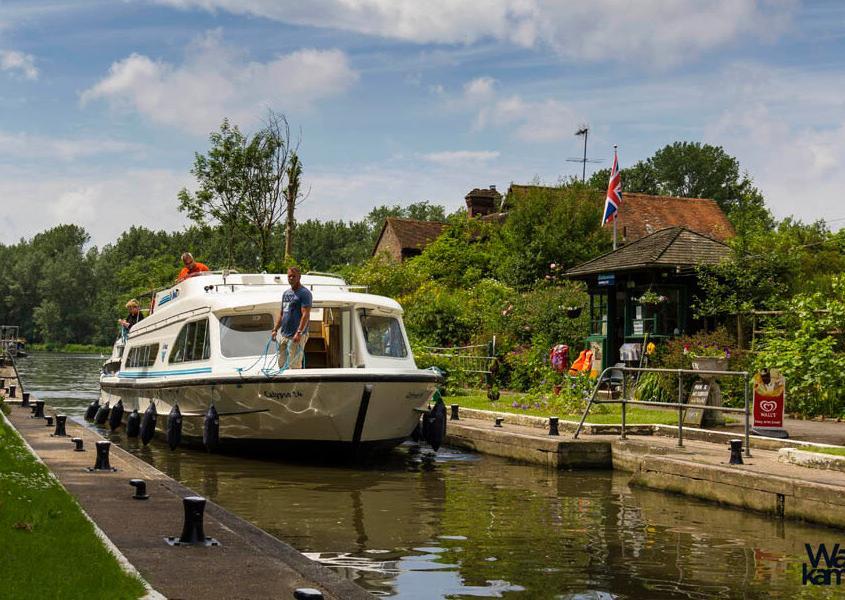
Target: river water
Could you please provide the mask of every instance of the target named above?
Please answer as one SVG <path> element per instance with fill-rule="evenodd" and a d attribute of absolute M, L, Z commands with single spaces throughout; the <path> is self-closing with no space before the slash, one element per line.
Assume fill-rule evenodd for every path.
<path fill-rule="evenodd" d="M 373 463 L 353 467 L 217 455 L 181 448 L 172 452 L 158 439 L 146 447 L 116 434 L 111 439 L 181 482 L 288 543 L 375 594 L 405 599 L 534 598 L 584 599 L 741 598 L 837 597 L 837 588 L 802 586 L 802 564 L 806 559 L 804 543 L 833 545 L 841 540 L 841 531 L 788 522 L 662 493 L 629 488 L 626 474 L 607 471 L 555 471 L 442 448 L 436 457 L 414 455 L 406 445 Z M 37 354 L 18 362 L 27 391 L 81 422 L 87 404 L 97 396 L 100 356 Z"/>

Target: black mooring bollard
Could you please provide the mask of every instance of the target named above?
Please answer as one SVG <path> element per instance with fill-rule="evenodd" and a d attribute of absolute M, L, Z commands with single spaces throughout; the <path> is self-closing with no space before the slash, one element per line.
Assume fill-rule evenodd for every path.
<path fill-rule="evenodd" d="M 15 385 L 9 385 L 8 389 L 10 398 L 15 398 L 16 396 L 16 392 L 17 386 Z"/>
<path fill-rule="evenodd" d="M 89 421 L 93 421 L 99 408 L 99 401 L 95 399 L 95 400 L 90 403 L 87 408 L 84 416 L 85 420 Z"/>
<path fill-rule="evenodd" d="M 0 378 L 0 388 L 5 388 L 5 378 Z"/>
<path fill-rule="evenodd" d="M 79 452 L 85 451 L 84 450 L 84 442 L 82 438 L 72 438 L 72 440 L 71 440 L 75 445 L 74 451 Z"/>
<path fill-rule="evenodd" d="M 111 410 L 108 421 L 111 430 L 113 431 L 119 427 L 122 422 L 124 411 L 123 403 L 120 398 L 117 403 Z"/>
<path fill-rule="evenodd" d="M 31 415 L 31 416 L 33 419 L 36 412 L 37 407 L 35 403 L 34 403 L 30 405 Z"/>
<path fill-rule="evenodd" d="M 55 437 L 67 437 L 65 426 L 66 426 L 67 415 L 56 415 L 56 424 L 54 433 L 52 435 Z"/>
<path fill-rule="evenodd" d="M 730 442 L 730 446 L 731 452 L 729 464 L 743 464 L 742 453 L 742 443 L 743 443 L 741 439 L 731 439 Z"/>
<path fill-rule="evenodd" d="M 117 471 L 110 466 L 109 457 L 111 442 L 104 440 L 96 441 L 96 447 L 97 455 L 94 467 L 87 470 L 94 472 L 103 471 Z"/>
<path fill-rule="evenodd" d="M 44 417 L 46 424 L 47 427 L 52 427 L 53 425 L 53 416 L 49 415 Z"/>
<path fill-rule="evenodd" d="M 205 543 L 205 538 L 203 523 L 204 510 L 206 503 L 205 498 L 194 496 L 183 498 L 184 514 L 184 520 L 183 529 L 180 537 L 179 542 L 183 544 L 188 544 Z"/>
<path fill-rule="evenodd" d="M 504 421 L 504 417 L 495 417 L 495 423 L 494 427 L 502 428 L 502 422 Z"/>
<path fill-rule="evenodd" d="M 44 408 L 45 402 L 38 400 L 35 404 L 32 416 L 32 418 L 44 418 Z"/>
<path fill-rule="evenodd" d="M 205 498 L 197 496 L 183 497 L 184 517 L 183 529 L 180 538 L 170 537 L 165 538 L 168 544 L 173 545 L 194 545 L 217 546 L 221 544 L 218 541 L 205 535 L 203 527 L 203 515 L 206 502 Z"/>
<path fill-rule="evenodd" d="M 126 431 L 127 437 L 132 438 L 138 437 L 140 432 L 141 416 L 136 407 L 130 414 L 127 420 L 126 427 Z"/>
<path fill-rule="evenodd" d="M 553 436 L 559 436 L 559 417 L 549 417 L 549 431 L 548 435 Z"/>
<path fill-rule="evenodd" d="M 324 597 L 321 591 L 313 588 L 299 588 L 294 590 L 293 596 L 295 600 L 323 600 Z"/>
<path fill-rule="evenodd" d="M 107 422 L 110 411 L 108 403 L 101 405 L 98 409 L 94 420 L 97 425 L 103 425 Z"/>
<path fill-rule="evenodd" d="M 450 404 L 451 412 L 450 420 L 459 420 L 459 404 Z"/>
<path fill-rule="evenodd" d="M 22 392 L 22 399 L 21 406 L 24 407 L 29 407 L 30 405 L 29 400 L 30 402 L 30 392 Z"/>
<path fill-rule="evenodd" d="M 150 497 L 146 492 L 146 484 L 145 480 L 141 479 L 131 479 L 129 482 L 130 486 L 135 487 L 135 492 L 132 498 L 138 500 L 146 500 Z"/>

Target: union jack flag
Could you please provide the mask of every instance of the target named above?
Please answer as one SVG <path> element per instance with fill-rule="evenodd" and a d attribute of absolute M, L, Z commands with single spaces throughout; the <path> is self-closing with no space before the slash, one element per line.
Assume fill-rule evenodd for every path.
<path fill-rule="evenodd" d="M 614 147 L 614 157 L 613 164 L 610 175 L 602 221 L 602 226 L 613 221 L 617 215 L 619 207 L 622 201 L 622 197 L 621 178 L 618 166 L 618 161 L 616 149 Z"/>

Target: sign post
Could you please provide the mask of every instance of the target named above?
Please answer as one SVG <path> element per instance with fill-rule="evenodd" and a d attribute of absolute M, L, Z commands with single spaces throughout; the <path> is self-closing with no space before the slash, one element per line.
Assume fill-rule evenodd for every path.
<path fill-rule="evenodd" d="M 782 374 L 776 369 L 763 369 L 754 375 L 753 382 L 753 425 L 752 434 L 785 439 L 789 437 L 788 433 L 783 429 L 783 422 L 785 406 L 785 380 Z"/>

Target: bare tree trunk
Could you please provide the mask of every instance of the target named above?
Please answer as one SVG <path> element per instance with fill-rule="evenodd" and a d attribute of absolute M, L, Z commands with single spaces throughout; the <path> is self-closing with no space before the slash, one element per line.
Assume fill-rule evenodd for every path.
<path fill-rule="evenodd" d="M 293 251 L 293 236 L 295 224 L 294 216 L 295 204 L 295 198 L 287 198 L 287 209 L 285 231 L 285 251 L 284 253 L 286 262 L 291 258 Z"/>
<path fill-rule="evenodd" d="M 285 257 L 286 261 L 292 257 L 293 253 L 293 243 L 295 224 L 295 206 L 300 194 L 302 167 L 301 163 L 296 152 L 292 152 L 288 163 L 287 176 L 287 186 L 285 190 L 285 197 L 287 206 L 286 211 L 285 242 Z"/>

